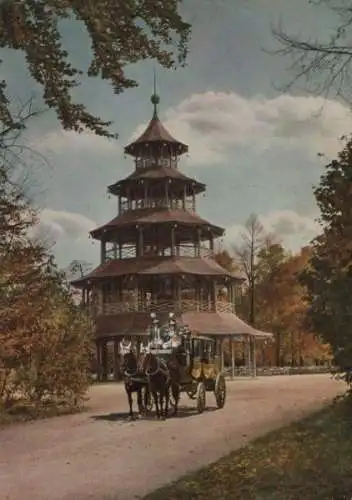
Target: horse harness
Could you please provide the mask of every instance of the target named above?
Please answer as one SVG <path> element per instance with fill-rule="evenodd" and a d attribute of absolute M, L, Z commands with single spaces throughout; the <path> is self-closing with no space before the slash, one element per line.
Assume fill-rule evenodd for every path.
<path fill-rule="evenodd" d="M 171 379 L 171 374 L 166 362 L 165 361 L 160 359 L 159 357 L 155 356 L 157 367 L 154 371 L 146 369 L 146 374 L 149 379 L 160 373 L 164 374 L 164 375 L 166 379 L 166 383 L 169 383 Z"/>

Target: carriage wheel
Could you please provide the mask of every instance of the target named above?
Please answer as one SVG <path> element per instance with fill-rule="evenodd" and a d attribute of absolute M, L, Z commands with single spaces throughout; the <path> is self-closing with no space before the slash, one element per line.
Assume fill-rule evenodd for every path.
<path fill-rule="evenodd" d="M 145 387 L 144 390 L 143 403 L 144 401 L 144 407 L 147 414 L 151 412 L 153 408 L 153 401 L 152 396 L 150 392 L 148 387 Z"/>
<path fill-rule="evenodd" d="M 205 409 L 206 405 L 206 392 L 205 387 L 203 382 L 199 382 L 197 386 L 196 397 L 197 405 L 197 409 L 198 413 L 202 413 Z"/>
<path fill-rule="evenodd" d="M 197 389 L 193 389 L 191 390 L 187 390 L 186 392 L 189 398 L 193 400 L 196 399 L 197 391 Z"/>
<path fill-rule="evenodd" d="M 216 378 L 214 393 L 215 395 L 217 406 L 220 409 L 224 407 L 226 399 L 226 384 L 224 375 L 221 373 L 219 373 Z"/>

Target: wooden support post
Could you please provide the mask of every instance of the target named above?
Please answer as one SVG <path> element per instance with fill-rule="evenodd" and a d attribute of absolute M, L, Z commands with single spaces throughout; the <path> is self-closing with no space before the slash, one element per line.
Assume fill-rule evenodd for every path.
<path fill-rule="evenodd" d="M 252 363 L 252 377 L 255 378 L 257 373 L 256 372 L 256 339 L 254 335 L 252 339 L 252 344 L 253 348 L 252 355 L 253 362 Z"/>
<path fill-rule="evenodd" d="M 108 350 L 107 341 L 105 340 L 103 341 L 102 342 L 102 347 L 101 345 L 102 351 L 102 364 L 101 362 L 102 370 L 102 379 L 103 381 L 107 381 L 108 379 Z"/>
<path fill-rule="evenodd" d="M 197 256 L 200 257 L 201 255 L 201 228 L 198 228 L 197 231 Z"/>
<path fill-rule="evenodd" d="M 103 264 L 105 262 L 106 258 L 106 242 L 103 238 L 101 241 L 101 248 L 100 263 Z"/>
<path fill-rule="evenodd" d="M 118 214 L 121 215 L 122 213 L 122 198 L 120 194 L 118 197 Z"/>
<path fill-rule="evenodd" d="M 122 257 L 122 250 L 123 248 L 121 242 L 119 242 L 118 245 L 118 256 L 120 257 L 118 257 L 121 261 Z"/>
<path fill-rule="evenodd" d="M 232 370 L 232 379 L 234 379 L 235 375 L 235 367 L 236 369 L 235 360 L 235 343 L 233 335 L 231 338 L 231 352 Z"/>
<path fill-rule="evenodd" d="M 252 356 L 251 347 L 252 341 L 251 343 L 251 338 L 252 337 L 248 336 L 247 343 L 247 347 L 248 363 L 248 367 L 247 365 L 248 370 L 248 374 L 251 372 L 252 368 Z"/>
<path fill-rule="evenodd" d="M 171 255 L 174 256 L 175 256 L 175 230 L 176 226 L 174 224 L 171 230 Z"/>
<path fill-rule="evenodd" d="M 127 188 L 127 206 L 128 210 L 131 210 L 132 208 L 132 202 L 131 195 L 130 190 L 131 192 L 130 188 Z"/>
<path fill-rule="evenodd" d="M 120 359 L 119 344 L 119 340 L 118 338 L 114 338 L 114 378 L 116 381 L 120 380 L 121 376 L 120 371 Z"/>
<path fill-rule="evenodd" d="M 143 249 L 144 245 L 143 240 L 143 229 L 142 227 L 138 227 L 138 251 L 137 256 L 141 257 L 142 255 L 143 257 Z"/>
<path fill-rule="evenodd" d="M 148 188 L 146 183 L 144 181 L 144 193 L 143 208 L 147 208 L 149 206 L 148 199 Z"/>
<path fill-rule="evenodd" d="M 216 289 L 216 282 L 214 279 L 211 284 L 211 291 L 210 289 L 211 297 L 211 310 L 212 312 L 216 312 L 217 308 L 217 304 Z"/>
<path fill-rule="evenodd" d="M 214 238 L 212 232 L 210 235 L 209 242 L 209 244 L 210 254 L 212 258 L 214 254 Z"/>
<path fill-rule="evenodd" d="M 167 182 L 166 180 L 165 187 L 165 199 L 166 205 L 168 208 L 169 204 L 169 192 L 168 188 L 170 179 L 169 181 L 169 178 Z"/>
<path fill-rule="evenodd" d="M 231 286 L 231 309 L 233 313 L 236 313 L 236 301 L 235 290 L 235 286 L 233 282 L 232 282 L 230 286 Z"/>
<path fill-rule="evenodd" d="M 187 191 L 187 185 L 184 186 L 183 194 L 182 205 L 184 210 L 186 210 L 187 206 L 186 207 Z"/>

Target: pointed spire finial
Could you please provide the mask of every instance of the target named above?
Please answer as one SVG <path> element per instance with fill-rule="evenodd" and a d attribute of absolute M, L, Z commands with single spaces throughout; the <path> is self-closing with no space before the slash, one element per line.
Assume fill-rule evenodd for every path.
<path fill-rule="evenodd" d="M 153 118 L 154 119 L 158 119 L 158 111 L 157 107 L 160 101 L 160 99 L 157 93 L 156 73 L 156 69 L 154 64 L 154 92 L 152 96 L 151 97 L 151 101 L 154 107 Z"/>

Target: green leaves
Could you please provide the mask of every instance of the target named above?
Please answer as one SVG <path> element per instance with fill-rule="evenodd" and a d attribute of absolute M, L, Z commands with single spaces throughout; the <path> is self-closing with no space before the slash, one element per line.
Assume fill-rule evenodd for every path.
<path fill-rule="evenodd" d="M 338 160 L 332 161 L 326 168 L 314 193 L 321 212 L 321 219 L 323 226 L 322 234 L 313 241 L 313 252 L 308 270 L 301 275 L 301 279 L 307 288 L 309 301 L 308 319 L 313 328 L 322 335 L 324 339 L 332 345 L 335 361 L 344 372 L 352 369 L 352 307 L 350 298 L 352 290 L 352 208 L 351 204 L 352 184 L 352 143 L 350 139 L 338 156 Z"/>
<path fill-rule="evenodd" d="M 0 8 L 0 47 L 10 48 L 24 52 L 28 69 L 32 77 L 42 86 L 44 102 L 54 110 L 64 129 L 80 132 L 88 130 L 105 137 L 117 137 L 109 131 L 111 123 L 89 113 L 84 105 L 73 101 L 72 92 L 81 82 L 82 69 L 72 66 L 69 55 L 63 47 L 59 24 L 61 20 L 69 17 L 77 21 L 77 26 L 83 25 L 90 38 L 92 59 L 87 73 L 88 77 L 99 77 L 110 82 L 116 95 L 138 85 L 136 81 L 127 77 L 125 73 L 126 65 L 148 59 L 154 59 L 167 68 L 174 67 L 177 63 L 184 64 L 187 54 L 187 45 L 190 35 L 190 25 L 184 21 L 179 13 L 180 0 L 165 0 L 161 1 L 139 0 L 14 0 L 10 2 L 2 2 Z M 5 82 L 0 87 L 0 119 L 7 123 L 12 121 L 5 92 Z"/>

